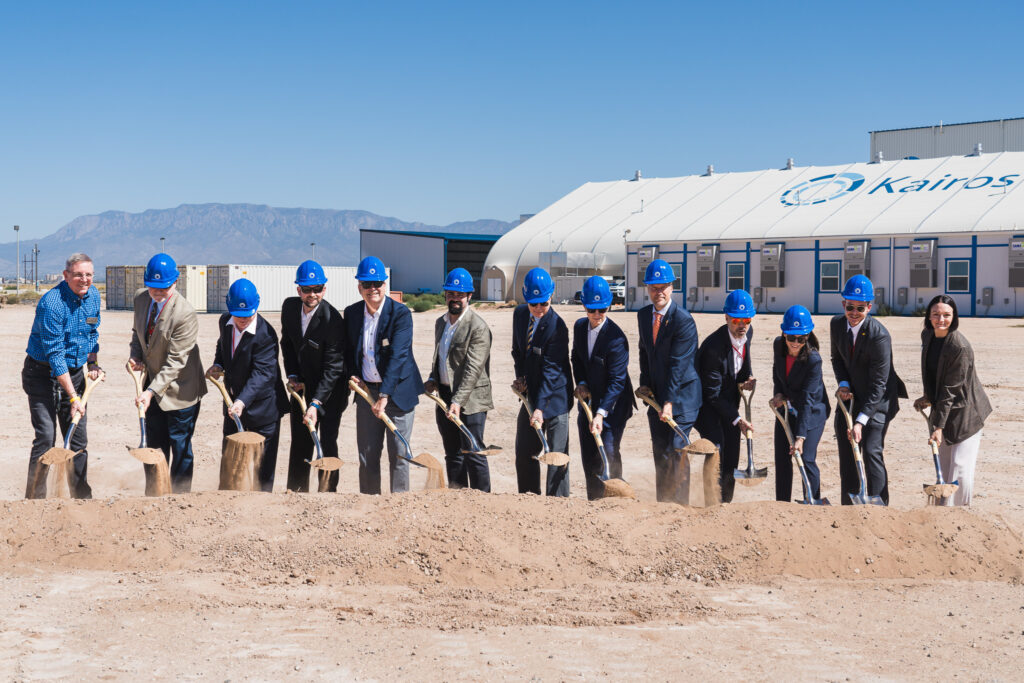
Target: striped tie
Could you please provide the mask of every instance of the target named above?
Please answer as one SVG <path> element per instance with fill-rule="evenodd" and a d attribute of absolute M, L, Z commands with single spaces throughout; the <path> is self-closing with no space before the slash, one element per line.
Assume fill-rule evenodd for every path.
<path fill-rule="evenodd" d="M 661 326 L 663 314 L 655 312 L 654 316 L 653 331 L 653 343 L 656 343 L 659 331 Z"/>
<path fill-rule="evenodd" d="M 528 326 L 527 335 L 527 348 L 531 348 L 532 340 L 534 335 L 535 327 L 535 319 L 531 314 Z"/>

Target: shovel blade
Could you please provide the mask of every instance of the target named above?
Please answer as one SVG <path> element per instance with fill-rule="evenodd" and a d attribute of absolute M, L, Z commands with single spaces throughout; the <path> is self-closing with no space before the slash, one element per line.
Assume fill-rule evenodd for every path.
<path fill-rule="evenodd" d="M 795 502 L 802 505 L 821 506 L 830 506 L 831 504 L 827 498 L 823 498 L 819 499 L 811 499 L 799 500 Z"/>
<path fill-rule="evenodd" d="M 461 450 L 463 454 L 484 456 L 485 457 L 490 457 L 503 454 L 503 450 L 500 446 L 489 445 L 478 450 Z"/>
<path fill-rule="evenodd" d="M 148 448 L 129 448 L 129 453 L 135 458 L 144 464 L 149 465 L 154 465 L 161 460 L 165 460 L 165 456 L 160 449 Z"/>
<path fill-rule="evenodd" d="M 630 485 L 622 479 L 608 479 L 603 482 L 604 486 L 603 497 L 608 498 L 619 498 L 636 499 L 636 494 Z"/>
<path fill-rule="evenodd" d="M 953 495 L 959 487 L 958 481 L 944 484 L 927 484 L 922 487 L 926 495 L 935 498 L 947 498 Z"/>
<path fill-rule="evenodd" d="M 570 460 L 568 455 L 564 453 L 554 452 L 546 452 L 534 457 L 539 461 L 549 466 L 560 467 L 567 466 Z"/>
<path fill-rule="evenodd" d="M 876 495 L 867 495 L 860 493 L 848 493 L 848 496 L 852 504 L 857 505 L 874 505 L 885 506 L 885 504 L 881 497 Z"/>
<path fill-rule="evenodd" d="M 768 468 L 754 468 L 750 469 L 734 469 L 734 479 L 743 485 L 750 486 L 758 485 L 762 481 L 767 478 Z"/>
<path fill-rule="evenodd" d="M 54 447 L 44 452 L 40 458 L 40 462 L 45 465 L 55 465 L 65 463 L 73 458 L 77 454 L 73 450 L 61 447 Z"/>
<path fill-rule="evenodd" d="M 312 467 L 327 471 L 334 471 L 340 469 L 342 462 L 340 458 L 334 457 L 323 457 L 305 461 Z"/>

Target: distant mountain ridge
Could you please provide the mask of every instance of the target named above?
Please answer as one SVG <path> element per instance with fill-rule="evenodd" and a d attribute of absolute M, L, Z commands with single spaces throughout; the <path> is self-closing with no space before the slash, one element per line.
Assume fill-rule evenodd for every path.
<path fill-rule="evenodd" d="M 68 255 L 82 251 L 92 257 L 99 277 L 107 265 L 143 264 L 160 249 L 160 237 L 166 238 L 165 249 L 181 264 L 297 264 L 311 256 L 311 243 L 316 243 L 316 259 L 327 266 L 355 265 L 359 258 L 359 229 L 400 230 L 478 234 L 504 234 L 517 223 L 488 219 L 458 222 L 447 226 L 436 226 L 377 215 L 367 211 L 271 207 L 266 205 L 213 203 L 196 205 L 184 204 L 172 209 L 153 209 L 138 213 L 111 211 L 79 217 L 45 238 L 22 240 L 21 251 L 23 259 L 35 243 L 39 245 L 39 274 L 60 272 Z M 14 241 L 0 245 L 0 273 L 11 276 L 15 273 L 15 245 Z"/>

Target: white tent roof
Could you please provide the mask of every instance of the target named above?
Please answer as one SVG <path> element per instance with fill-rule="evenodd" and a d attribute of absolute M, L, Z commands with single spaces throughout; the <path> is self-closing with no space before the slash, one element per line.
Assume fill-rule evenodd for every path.
<path fill-rule="evenodd" d="M 630 243 L 656 243 L 674 241 L 745 240 L 878 236 L 1024 230 L 1024 151 L 988 155 L 841 165 L 694 176 L 586 183 L 503 236 L 492 249 L 486 265 L 502 267 L 510 275 L 516 267 L 537 265 L 539 251 L 594 251 L 606 254 L 606 266 L 621 265 L 625 252 L 623 234 L 628 229 Z"/>

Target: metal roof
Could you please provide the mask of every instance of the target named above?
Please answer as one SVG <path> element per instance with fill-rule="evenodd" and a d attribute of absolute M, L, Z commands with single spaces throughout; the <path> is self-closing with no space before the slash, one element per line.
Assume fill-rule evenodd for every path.
<path fill-rule="evenodd" d="M 656 243 L 672 241 L 747 240 L 798 238 L 854 237 L 1024 230 L 1024 151 L 975 156 L 853 164 L 693 176 L 586 183 L 503 236 L 492 249 L 487 265 L 508 268 L 537 265 L 539 251 L 592 251 L 606 253 L 606 265 L 621 264 L 624 257 L 624 232 L 628 229 L 629 243 Z"/>
<path fill-rule="evenodd" d="M 868 133 L 878 133 L 908 131 L 937 129 L 958 126 L 967 126 L 979 124 L 1012 122 L 1024 120 L 1024 117 L 1013 117 L 1001 119 L 993 119 L 981 121 L 977 121 L 953 123 L 947 123 L 941 122 L 937 124 L 899 128 L 873 130 Z"/>
<path fill-rule="evenodd" d="M 360 232 L 369 232 L 402 235 L 416 236 L 449 240 L 458 240 L 492 242 L 496 242 L 502 235 L 494 234 L 457 233 L 447 232 L 415 231 L 391 230 L 367 229 L 360 229 Z"/>

